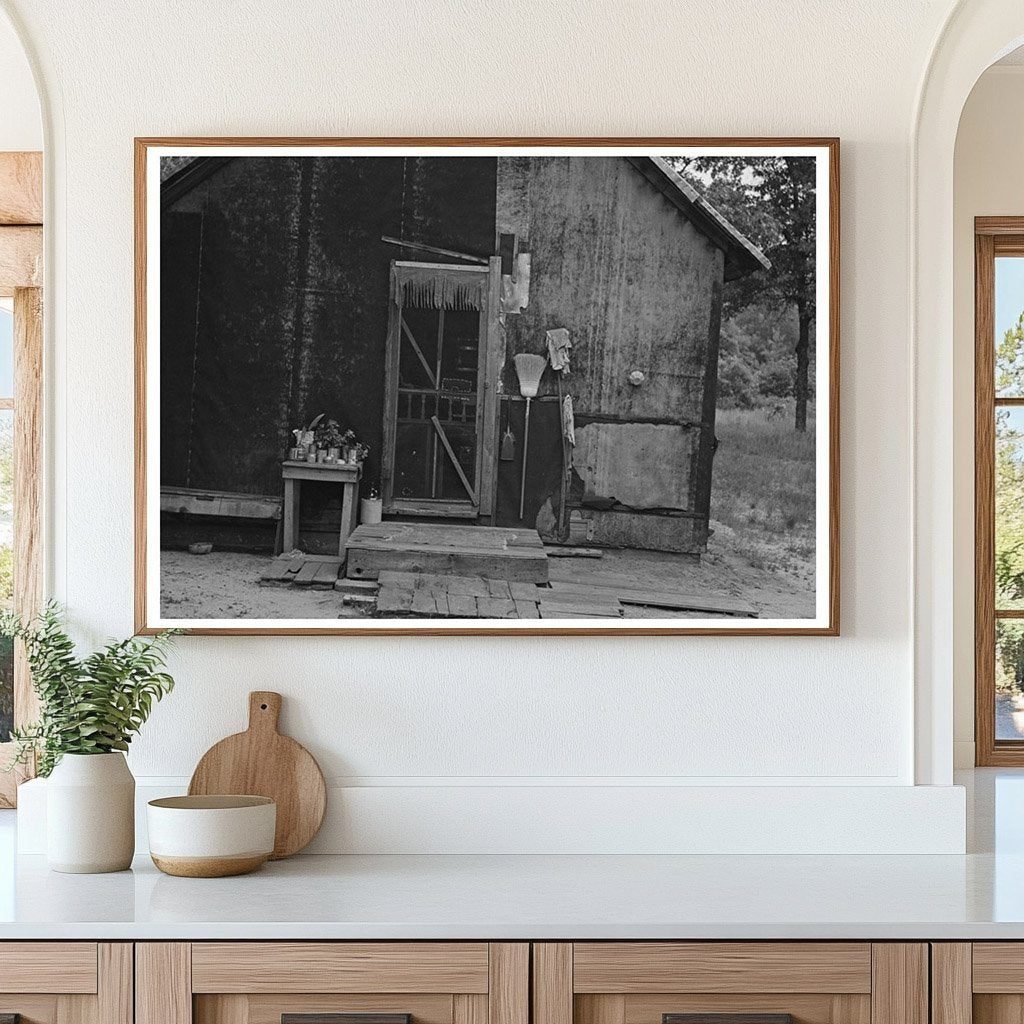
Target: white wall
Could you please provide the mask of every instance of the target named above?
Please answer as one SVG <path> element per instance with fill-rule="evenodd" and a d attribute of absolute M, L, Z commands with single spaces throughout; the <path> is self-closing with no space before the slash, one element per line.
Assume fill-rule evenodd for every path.
<path fill-rule="evenodd" d="M 1020 174 L 1024 163 L 1024 65 L 1007 65 L 990 68 L 979 78 L 963 110 L 956 142 L 954 173 L 955 203 L 954 238 L 955 251 L 954 280 L 954 499 L 955 503 L 954 676 L 955 744 L 957 767 L 968 767 L 974 764 L 974 639 L 973 618 L 974 530 L 973 497 L 974 449 L 974 217 L 986 215 L 1024 215 L 1024 180 Z"/>
<path fill-rule="evenodd" d="M 909 175 L 910 135 L 917 87 L 947 6 L 944 0 L 902 4 L 728 0 L 713 5 L 664 1 L 470 4 L 453 0 L 288 4 L 264 0 L 206 5 L 6 1 L 42 65 L 54 134 L 48 190 L 52 587 L 89 640 L 132 630 L 132 137 L 136 135 L 400 135 L 462 134 L 839 135 L 843 140 L 842 399 L 843 636 L 839 639 L 513 639 L 191 638 L 180 641 L 173 667 L 180 686 L 135 746 L 131 764 L 139 775 L 179 780 L 211 741 L 241 724 L 246 690 L 279 688 L 289 701 L 284 726 L 307 741 L 333 780 L 383 794 L 399 788 L 424 807 L 440 793 L 457 803 L 460 788 L 513 783 L 529 788 L 624 783 L 700 786 L 908 786 L 913 780 L 914 689 L 912 664 Z M 943 804 L 955 844 L 957 802 Z M 886 816 L 880 789 L 874 814 Z M 891 817 L 876 824 L 891 837 Z"/>
<path fill-rule="evenodd" d="M 42 125 L 36 88 L 25 51 L 13 28 L 5 17 L 0 16 L 0 151 L 38 151 L 42 149 Z"/>

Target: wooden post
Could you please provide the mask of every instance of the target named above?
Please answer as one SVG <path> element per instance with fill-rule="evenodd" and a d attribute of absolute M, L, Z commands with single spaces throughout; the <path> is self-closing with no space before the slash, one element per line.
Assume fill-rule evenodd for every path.
<path fill-rule="evenodd" d="M 43 183 L 43 164 L 41 152 L 2 152 L 0 156 L 0 225 L 41 225 L 43 217 L 42 187 Z"/>
<path fill-rule="evenodd" d="M 14 298 L 14 494 L 13 607 L 24 620 L 33 617 L 41 608 L 43 587 L 41 450 L 42 446 L 42 290 L 35 287 L 13 288 Z M 22 726 L 34 721 L 38 715 L 39 706 L 32 684 L 23 644 L 19 640 L 14 652 L 14 725 Z M 0 774 L 0 807 L 15 807 L 17 786 L 35 774 L 35 765 L 30 763 Z M 0 757 L 6 764 L 14 755 L 13 745 L 0 743 Z"/>
<path fill-rule="evenodd" d="M 972 943 L 934 943 L 931 947 L 932 968 L 931 1001 L 931 1024 L 971 1024 L 973 1015 L 972 996 Z"/>
<path fill-rule="evenodd" d="M 42 602 L 43 581 L 42 526 L 42 347 L 42 291 L 37 288 L 17 288 L 14 297 L 14 593 L 14 608 L 23 619 L 31 618 L 39 612 Z M 32 685 L 23 646 L 19 641 L 16 651 L 15 674 L 15 724 L 20 725 L 35 721 L 40 707 Z"/>
<path fill-rule="evenodd" d="M 342 487 L 341 516 L 339 538 L 339 557 L 344 561 L 347 557 L 346 544 L 349 537 L 358 524 L 359 506 L 359 484 L 358 479 L 354 481 L 344 481 Z"/>
<path fill-rule="evenodd" d="M 871 1024 L 929 1024 L 929 969 L 928 946 L 923 943 L 873 943 L 871 948 L 872 984 Z"/>
<path fill-rule="evenodd" d="M 534 943 L 533 948 L 533 1024 L 573 1024 L 573 947 L 571 943 Z"/>
<path fill-rule="evenodd" d="M 100 943 L 97 947 L 97 987 L 98 1005 L 96 1017 L 98 1024 L 133 1024 L 134 1017 L 133 1006 L 133 976 L 134 952 L 132 943 Z"/>
<path fill-rule="evenodd" d="M 192 987 L 191 944 L 178 942 L 143 942 L 136 945 L 135 1024 L 192 1024 Z"/>
<path fill-rule="evenodd" d="M 16 289 L 23 287 L 41 288 L 43 281 L 42 226 L 0 225 L 0 296 L 11 296 Z"/>
<path fill-rule="evenodd" d="M 489 1024 L 528 1024 L 530 1016 L 529 999 L 529 945 L 525 943 L 489 943 L 489 976 L 488 995 L 489 1009 L 488 1018 Z"/>
<path fill-rule="evenodd" d="M 286 477 L 284 481 L 283 538 L 283 553 L 287 554 L 298 546 L 299 505 L 300 486 L 297 481 Z"/>

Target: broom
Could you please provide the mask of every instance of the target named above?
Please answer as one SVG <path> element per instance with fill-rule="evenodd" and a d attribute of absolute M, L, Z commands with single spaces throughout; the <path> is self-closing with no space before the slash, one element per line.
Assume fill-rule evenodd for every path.
<path fill-rule="evenodd" d="M 513 356 L 519 381 L 520 393 L 526 400 L 520 500 L 519 519 L 523 520 L 526 477 L 531 400 L 538 393 L 540 380 L 548 361 L 545 356 L 521 353 Z"/>

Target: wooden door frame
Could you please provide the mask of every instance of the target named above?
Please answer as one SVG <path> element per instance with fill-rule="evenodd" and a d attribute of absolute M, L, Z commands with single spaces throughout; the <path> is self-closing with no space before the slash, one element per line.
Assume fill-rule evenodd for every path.
<path fill-rule="evenodd" d="M 42 153 L 0 153 L 0 296 L 14 299 L 14 584 L 13 605 L 24 619 L 37 613 L 43 601 L 43 571 L 42 528 L 43 304 Z M 14 725 L 23 726 L 38 717 L 38 703 L 33 690 L 23 647 L 19 644 L 15 650 Z M 11 772 L 4 771 L 16 752 L 12 743 L 0 743 L 0 807 L 14 807 L 18 784 L 34 774 L 34 765 L 22 766 Z"/>
<path fill-rule="evenodd" d="M 464 270 L 487 275 L 483 304 L 480 310 L 480 346 L 478 356 L 476 434 L 476 503 L 451 503 L 475 508 L 475 513 L 467 518 L 479 520 L 492 517 L 496 500 L 499 409 L 498 379 L 504 359 L 504 336 L 499 323 L 501 267 L 500 256 L 489 257 L 487 268 L 474 265 L 443 264 L 444 270 Z M 436 266 L 430 262 L 392 260 L 390 270 L 385 365 L 383 443 L 381 455 L 381 494 L 385 512 L 402 512 L 394 509 L 395 448 L 397 440 L 398 382 L 402 343 L 401 326 L 401 307 L 397 300 L 398 283 L 396 270 L 398 266 Z"/>
<path fill-rule="evenodd" d="M 975 616 L 975 762 L 977 766 L 1024 766 L 1024 741 L 998 741 L 995 735 L 995 673 L 996 665 L 995 632 L 997 618 L 1024 620 L 1024 610 L 995 612 L 995 593 L 995 259 L 999 256 L 1024 256 L 1024 216 L 1006 217 L 975 218 Z"/>

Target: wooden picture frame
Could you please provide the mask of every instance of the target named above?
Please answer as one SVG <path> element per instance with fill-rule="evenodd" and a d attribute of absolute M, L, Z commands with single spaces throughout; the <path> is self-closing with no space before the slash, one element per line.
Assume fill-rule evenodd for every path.
<path fill-rule="evenodd" d="M 135 443 L 135 626 L 142 635 L 175 625 L 200 634 L 383 635 L 765 635 L 834 636 L 839 634 L 840 588 L 839 513 L 839 248 L 839 140 L 834 138 L 194 138 L 136 138 L 135 142 L 135 327 L 136 350 Z M 152 242 L 159 237 L 161 158 L 178 156 L 186 162 L 173 172 L 177 198 L 199 178 L 198 161 L 212 174 L 236 156 L 385 156 L 389 157 L 458 156 L 497 160 L 520 156 L 608 156 L 630 162 L 641 173 L 652 202 L 675 205 L 730 259 L 752 259 L 759 251 L 678 174 L 654 163 L 661 152 L 674 159 L 705 155 L 764 158 L 782 154 L 813 157 L 816 179 L 814 252 L 817 310 L 813 320 L 816 352 L 814 406 L 814 613 L 797 617 L 758 618 L 748 614 L 716 619 L 711 611 L 694 618 L 591 618 L 568 611 L 564 617 L 534 620 L 442 618 L 442 598 L 437 595 L 437 618 L 297 619 L 178 617 L 161 613 L 159 533 L 160 529 L 159 412 L 154 391 L 159 381 L 160 321 L 153 295 L 163 282 Z M 702 478 L 688 484 L 697 504 L 666 513 L 699 521 L 692 531 L 707 544 L 712 461 L 718 444 L 714 434 L 721 286 L 711 313 L 706 361 L 715 368 L 713 379 L 703 378 L 703 408 L 689 428 L 699 429 L 700 439 L 692 442 L 694 463 L 709 467 Z M 500 234 L 491 253 L 469 254 L 453 246 L 383 233 L 382 242 L 399 244 L 395 255 L 416 258 L 408 265 L 450 267 L 452 259 L 491 264 L 487 302 L 503 301 L 506 278 L 515 286 L 521 266 L 515 235 Z M 443 504 L 448 515 L 460 516 L 468 494 L 473 513 L 497 498 L 497 471 L 487 496 L 479 495 L 473 478 L 436 416 L 432 417 L 443 462 L 460 493 Z M 480 367 L 488 373 L 481 398 L 494 386 L 508 403 L 507 429 L 511 432 L 519 398 L 502 388 L 494 374 L 510 370 L 491 364 L 481 350 Z M 475 444 L 484 446 L 486 458 L 498 459 L 500 420 L 479 427 Z M 610 513 L 631 515 L 634 508 L 614 494 Z M 499 613 L 517 601 L 511 593 L 498 598 Z M 637 369 L 628 384 L 640 387 L 646 384 L 644 371 Z M 565 495 L 576 481 L 567 467 L 561 493 Z M 587 530 L 601 511 L 579 516 Z M 649 416 L 644 422 L 654 431 L 663 421 Z M 230 499 L 231 495 L 210 492 L 203 499 Z M 188 494 L 179 506 L 188 516 Z M 487 328 L 493 334 L 498 317 Z"/>

